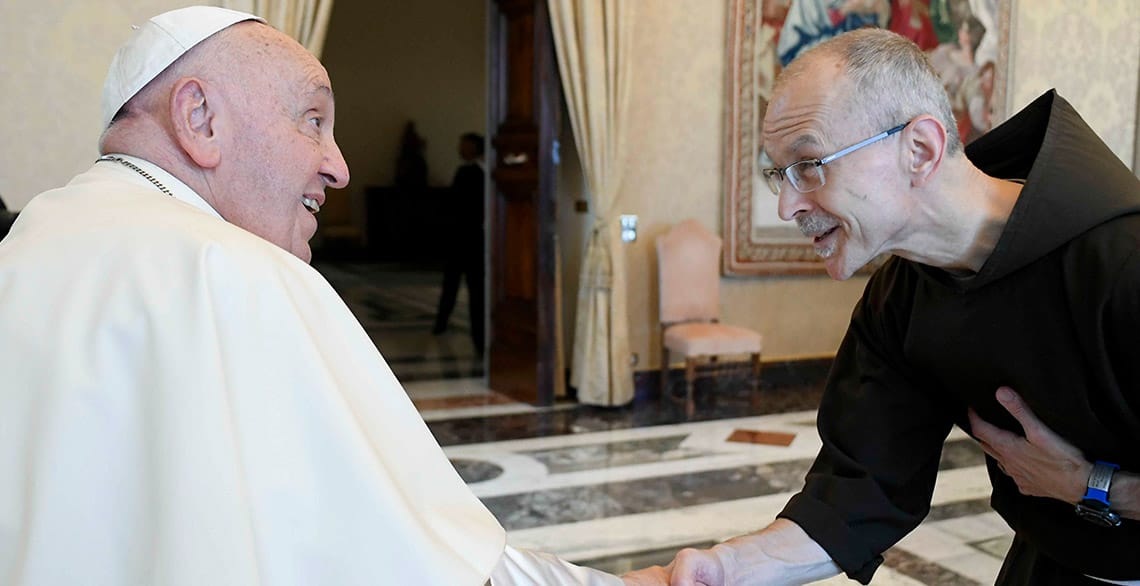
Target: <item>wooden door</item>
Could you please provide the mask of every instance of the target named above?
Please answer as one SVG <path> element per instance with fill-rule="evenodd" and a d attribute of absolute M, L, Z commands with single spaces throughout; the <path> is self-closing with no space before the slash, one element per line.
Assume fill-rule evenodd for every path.
<path fill-rule="evenodd" d="M 556 372 L 555 363 L 555 229 L 555 155 L 561 96 L 546 0 L 492 0 L 489 9 L 489 128 L 493 128 L 488 225 L 490 235 L 488 380 L 490 388 L 534 405 L 553 404 Z"/>

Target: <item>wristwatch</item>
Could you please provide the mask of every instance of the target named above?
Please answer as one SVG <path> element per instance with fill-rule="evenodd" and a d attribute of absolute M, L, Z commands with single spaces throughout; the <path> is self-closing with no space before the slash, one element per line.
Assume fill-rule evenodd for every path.
<path fill-rule="evenodd" d="M 1087 491 L 1083 498 L 1074 506 L 1078 516 L 1095 524 L 1105 527 L 1115 527 L 1121 525 L 1121 517 L 1111 510 L 1108 495 L 1114 472 L 1119 469 L 1119 465 L 1101 461 L 1096 461 L 1087 483 Z"/>

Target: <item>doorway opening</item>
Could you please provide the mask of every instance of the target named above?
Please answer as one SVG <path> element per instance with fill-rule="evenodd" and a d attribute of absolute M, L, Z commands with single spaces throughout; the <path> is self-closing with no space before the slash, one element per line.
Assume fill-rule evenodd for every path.
<path fill-rule="evenodd" d="M 472 314 L 466 282 L 461 284 L 451 316 L 435 324 L 448 258 L 470 246 L 455 239 L 456 201 L 451 189 L 456 170 L 464 163 L 456 147 L 462 133 L 486 134 L 486 15 L 483 5 L 465 0 L 426 0 L 412 3 L 393 0 L 337 0 L 332 12 L 322 58 L 335 88 L 337 112 L 336 138 L 353 175 L 348 189 L 329 192 L 314 245 L 314 267 L 325 276 L 349 306 L 402 383 L 437 380 L 463 380 L 465 388 L 485 380 L 484 359 L 472 339 Z M 482 201 L 464 209 L 482 209 Z M 484 288 L 482 279 L 471 284 Z"/>

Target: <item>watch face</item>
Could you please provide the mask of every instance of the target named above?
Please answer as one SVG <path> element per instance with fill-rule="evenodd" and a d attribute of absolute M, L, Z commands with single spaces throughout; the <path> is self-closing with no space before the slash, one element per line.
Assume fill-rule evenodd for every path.
<path fill-rule="evenodd" d="M 1120 525 L 1122 521 L 1119 515 L 1113 512 L 1102 502 L 1090 499 L 1086 499 L 1075 505 L 1076 513 L 1082 518 L 1095 524 L 1107 527 L 1115 527 Z"/>

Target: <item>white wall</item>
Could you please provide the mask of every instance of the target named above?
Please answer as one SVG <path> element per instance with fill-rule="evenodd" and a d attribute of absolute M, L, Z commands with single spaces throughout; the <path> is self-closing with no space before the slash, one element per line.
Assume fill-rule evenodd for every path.
<path fill-rule="evenodd" d="M 64 183 L 72 176 L 90 166 L 97 156 L 102 82 L 115 50 L 130 34 L 130 25 L 170 9 L 211 2 L 180 0 L 127 0 L 92 2 L 81 0 L 1 0 L 0 5 L 0 78 L 4 81 L 0 95 L 0 171 L 0 195 L 11 209 L 20 209 L 37 193 Z"/>
<path fill-rule="evenodd" d="M 1079 2 L 1075 0 L 1018 0 L 1016 14 L 1011 33 L 1013 46 L 1011 91 L 1008 102 L 1013 113 L 1053 87 L 1074 106 L 1115 153 L 1137 173 L 1140 169 L 1134 166 L 1137 130 L 1138 85 L 1140 81 L 1140 0 L 1098 0 L 1094 2 Z"/>

